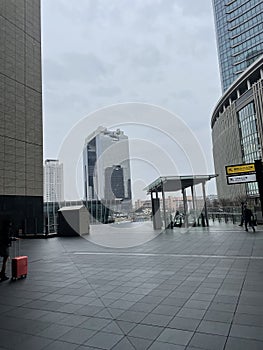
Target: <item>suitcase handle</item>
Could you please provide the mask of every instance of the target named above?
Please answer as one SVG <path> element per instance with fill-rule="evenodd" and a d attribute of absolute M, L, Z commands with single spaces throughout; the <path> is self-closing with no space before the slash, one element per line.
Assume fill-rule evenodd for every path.
<path fill-rule="evenodd" d="M 20 239 L 16 237 L 12 237 L 11 240 L 13 243 L 14 241 L 13 247 L 14 245 L 13 253 L 14 253 L 13 257 L 18 256 L 19 256 L 20 252 Z M 17 245 L 16 241 L 18 241 L 18 247 L 17 249 Z"/>

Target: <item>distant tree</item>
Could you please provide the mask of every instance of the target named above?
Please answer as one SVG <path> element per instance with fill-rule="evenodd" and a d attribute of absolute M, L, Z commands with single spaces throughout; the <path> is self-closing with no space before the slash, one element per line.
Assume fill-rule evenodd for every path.
<path fill-rule="evenodd" d="M 214 199 L 213 202 L 213 206 L 214 208 L 218 208 L 220 204 L 218 199 Z"/>
<path fill-rule="evenodd" d="M 235 198 L 236 200 L 236 204 L 239 205 L 242 203 L 248 202 L 247 201 L 247 197 L 244 195 L 239 195 Z"/>
<path fill-rule="evenodd" d="M 226 207 L 231 205 L 231 200 L 227 198 L 220 198 L 219 203 L 222 207 Z"/>

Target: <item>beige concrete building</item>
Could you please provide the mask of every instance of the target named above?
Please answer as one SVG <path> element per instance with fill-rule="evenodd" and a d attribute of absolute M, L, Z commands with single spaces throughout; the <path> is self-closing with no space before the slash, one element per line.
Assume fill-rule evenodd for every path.
<path fill-rule="evenodd" d="M 41 53 L 40 4 L 40 0 L 15 1 L 11 0 L 0 0 L 0 7 L 0 129 L 0 217 L 7 217 L 13 221 L 17 229 L 22 229 L 25 233 L 42 231 L 43 213 L 43 174 L 42 109 Z"/>

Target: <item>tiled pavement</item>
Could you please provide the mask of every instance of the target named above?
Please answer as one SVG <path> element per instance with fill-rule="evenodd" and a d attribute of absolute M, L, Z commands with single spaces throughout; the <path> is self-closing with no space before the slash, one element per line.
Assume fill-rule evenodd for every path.
<path fill-rule="evenodd" d="M 0 349 L 67 350 L 109 349 L 120 350 L 138 349 L 163 350 L 196 350 L 200 349 L 227 350 L 256 350 L 263 349 L 263 228 L 254 234 L 232 224 L 220 224 L 208 228 L 195 228 L 188 231 L 177 229 L 161 234 L 154 239 L 137 247 L 121 249 L 105 248 L 94 244 L 83 238 L 58 238 L 27 240 L 21 240 L 21 253 L 29 256 L 29 274 L 27 278 L 13 282 L 1 282 L 0 287 Z"/>

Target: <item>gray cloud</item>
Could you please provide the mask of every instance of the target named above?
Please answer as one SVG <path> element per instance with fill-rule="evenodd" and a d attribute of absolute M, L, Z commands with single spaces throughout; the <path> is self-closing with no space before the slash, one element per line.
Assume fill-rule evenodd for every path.
<path fill-rule="evenodd" d="M 75 53 L 67 53 L 61 56 L 59 62 L 52 59 L 47 59 L 44 61 L 45 65 L 45 73 L 52 78 L 48 81 L 61 82 L 59 81 L 66 82 L 75 81 L 80 82 L 93 83 L 106 76 L 109 70 L 113 69 L 112 64 L 107 67 L 107 63 L 102 61 L 95 55 L 91 53 L 83 54 L 85 53 Z"/>

